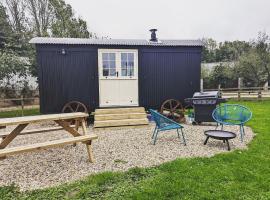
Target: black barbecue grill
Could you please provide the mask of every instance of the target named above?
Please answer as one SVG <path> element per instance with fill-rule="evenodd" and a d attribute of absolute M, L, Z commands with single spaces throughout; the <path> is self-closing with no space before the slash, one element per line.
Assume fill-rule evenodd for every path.
<path fill-rule="evenodd" d="M 195 123 L 208 122 L 213 122 L 214 120 L 212 117 L 212 113 L 213 111 L 216 107 L 218 105 L 221 103 L 226 102 L 226 99 L 222 98 L 221 97 L 220 92 L 216 91 L 212 91 L 210 92 L 198 92 L 194 93 L 193 97 L 185 99 L 186 104 L 193 108 L 194 110 L 194 121 Z"/>

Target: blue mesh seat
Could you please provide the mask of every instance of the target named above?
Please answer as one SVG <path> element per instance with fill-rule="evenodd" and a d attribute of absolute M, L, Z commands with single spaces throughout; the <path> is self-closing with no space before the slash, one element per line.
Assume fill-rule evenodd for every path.
<path fill-rule="evenodd" d="M 245 135 L 244 124 L 251 119 L 252 115 L 252 112 L 246 107 L 241 105 L 235 104 L 225 104 L 223 105 L 218 107 L 214 110 L 212 114 L 213 118 L 217 123 L 217 128 L 220 123 L 222 131 L 223 129 L 223 125 L 239 125 L 240 129 L 240 133 L 241 141 L 243 141 L 243 136 Z"/>
<path fill-rule="evenodd" d="M 176 129 L 177 131 L 178 138 L 180 138 L 179 129 L 181 130 L 181 133 L 184 145 L 186 145 L 186 142 L 183 130 L 183 126 L 168 118 L 162 115 L 156 111 L 151 109 L 150 110 L 151 114 L 156 125 L 152 137 L 154 146 L 156 143 L 157 137 L 159 132 L 161 131 L 165 131 L 169 130 Z"/>

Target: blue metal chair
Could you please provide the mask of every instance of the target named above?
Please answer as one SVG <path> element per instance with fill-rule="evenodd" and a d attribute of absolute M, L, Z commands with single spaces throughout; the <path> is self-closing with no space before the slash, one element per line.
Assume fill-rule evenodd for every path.
<path fill-rule="evenodd" d="M 161 131 L 165 131 L 169 130 L 176 129 L 177 131 L 178 138 L 180 138 L 179 129 L 181 130 L 181 133 L 184 145 L 186 145 L 186 142 L 184 134 L 182 128 L 183 130 L 183 126 L 168 118 L 162 115 L 156 111 L 151 109 L 150 110 L 151 114 L 156 125 L 152 136 L 154 146 L 156 143 L 157 137 L 159 132 Z"/>
<path fill-rule="evenodd" d="M 223 105 L 218 107 L 213 111 L 212 115 L 213 119 L 217 122 L 217 128 L 220 123 L 222 131 L 223 129 L 223 125 L 239 125 L 240 129 L 240 135 L 242 143 L 243 141 L 243 136 L 245 135 L 244 124 L 252 118 L 252 112 L 246 107 L 241 105 L 235 104 L 225 104 Z"/>

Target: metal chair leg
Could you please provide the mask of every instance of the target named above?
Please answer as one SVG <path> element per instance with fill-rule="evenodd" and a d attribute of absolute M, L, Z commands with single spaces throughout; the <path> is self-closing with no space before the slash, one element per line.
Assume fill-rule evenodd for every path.
<path fill-rule="evenodd" d="M 245 136 L 244 124 L 243 126 L 242 124 L 243 136 Z"/>
<path fill-rule="evenodd" d="M 241 124 L 240 126 L 240 134 L 241 142 L 243 142 L 243 132 Z"/>
<path fill-rule="evenodd" d="M 153 139 L 157 130 L 157 127 L 155 127 L 154 131 L 151 138 Z"/>
<path fill-rule="evenodd" d="M 181 132 L 184 144 L 186 147 L 186 141 L 183 130 L 182 129 L 181 127 Z"/>
<path fill-rule="evenodd" d="M 177 132 L 178 138 L 180 138 L 179 130 L 177 129 L 176 128 Z"/>
<path fill-rule="evenodd" d="M 219 123 L 217 123 L 215 129 L 216 131 L 219 125 Z"/>
<path fill-rule="evenodd" d="M 222 123 L 221 126 L 221 130 L 225 129 L 224 128 Z"/>
<path fill-rule="evenodd" d="M 154 137 L 154 141 L 153 143 L 155 146 L 157 138 L 158 134 L 159 131 L 157 129 L 155 136 Z"/>

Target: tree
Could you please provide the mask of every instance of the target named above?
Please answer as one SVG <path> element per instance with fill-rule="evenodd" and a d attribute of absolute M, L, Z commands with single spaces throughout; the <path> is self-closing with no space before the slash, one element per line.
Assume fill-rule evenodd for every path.
<path fill-rule="evenodd" d="M 202 40 L 203 44 L 202 59 L 205 62 L 214 62 L 216 61 L 215 57 L 215 53 L 217 48 L 217 42 L 214 40 L 210 38 L 203 38 Z"/>
<path fill-rule="evenodd" d="M 24 1 L 22 0 L 6 0 L 6 4 L 8 8 L 10 14 L 10 18 L 9 19 L 11 23 L 10 23 L 13 29 L 16 33 L 21 34 L 25 31 L 25 26 L 26 22 L 25 11 L 26 6 Z"/>
<path fill-rule="evenodd" d="M 32 27 L 35 34 L 40 37 L 43 36 L 49 36 L 49 30 L 53 20 L 54 16 L 53 12 L 54 12 L 53 8 L 50 2 L 50 0 L 25 0 L 27 9 L 29 13 L 30 17 L 31 27 Z"/>
<path fill-rule="evenodd" d="M 11 37 L 12 29 L 8 21 L 8 14 L 7 16 L 5 8 L 0 2 L 0 49 L 1 49 L 5 48 L 6 44 L 10 42 Z"/>
<path fill-rule="evenodd" d="M 248 85 L 261 86 L 263 86 L 266 81 L 270 82 L 270 52 L 269 37 L 265 34 L 267 33 L 259 33 L 259 34 L 256 40 L 252 41 L 251 46 L 252 44 L 252 49 L 251 49 L 246 53 L 241 56 L 240 57 L 238 62 L 237 63 L 236 67 L 239 75 L 244 78 L 244 82 Z"/>
<path fill-rule="evenodd" d="M 220 42 L 219 44 L 214 40 L 210 38 L 206 39 L 203 39 L 203 43 L 204 45 L 202 53 L 202 58 L 203 62 L 233 62 L 237 60 L 242 54 L 248 51 L 251 47 L 251 46 L 248 42 L 242 41 L 230 41 Z"/>
<path fill-rule="evenodd" d="M 28 64 L 26 60 L 25 59 L 20 57 L 15 53 L 11 51 L 5 52 L 7 51 L 1 51 L 0 54 L 0 85 L 1 85 L 5 87 L 11 86 L 10 81 L 10 79 L 16 75 L 20 77 L 24 77 L 27 75 L 28 69 Z"/>
<path fill-rule="evenodd" d="M 234 87 L 235 80 L 237 80 L 237 78 L 235 75 L 234 71 L 233 66 L 231 66 L 224 64 L 220 64 L 216 66 L 215 65 L 214 69 L 210 75 L 210 85 L 211 83 L 212 87 L 217 88 L 219 84 L 221 87 L 226 88 L 230 87 Z"/>
<path fill-rule="evenodd" d="M 75 18 L 74 13 L 71 6 L 67 4 L 62 0 L 50 0 L 51 3 L 54 9 L 55 17 L 55 19 L 52 25 L 52 36 L 60 37 L 64 37 L 85 38 L 89 38 L 89 36 L 94 36 L 90 34 L 87 29 L 87 24 L 83 19 L 79 18 Z"/>

